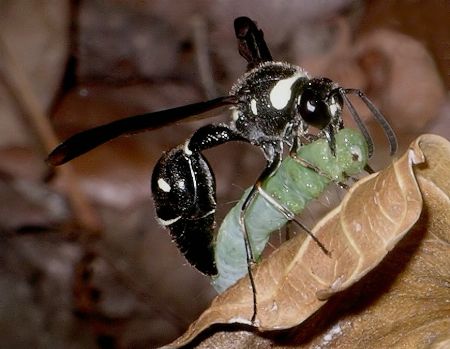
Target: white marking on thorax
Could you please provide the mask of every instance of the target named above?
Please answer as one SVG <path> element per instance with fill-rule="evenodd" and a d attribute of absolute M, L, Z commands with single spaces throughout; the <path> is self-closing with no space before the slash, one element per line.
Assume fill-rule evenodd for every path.
<path fill-rule="evenodd" d="M 300 74 L 297 73 L 291 77 L 278 81 L 272 89 L 269 96 L 271 104 L 275 109 L 280 110 L 284 108 L 288 103 L 292 96 L 292 92 L 291 88 L 294 83 L 300 78 Z"/>
<path fill-rule="evenodd" d="M 159 178 L 157 182 L 158 183 L 158 187 L 165 192 L 170 192 L 171 188 L 171 187 L 164 179 L 160 178 Z"/>
<path fill-rule="evenodd" d="M 257 104 L 256 100 L 254 99 L 252 99 L 250 103 L 250 105 L 252 112 L 255 116 L 258 115 Z"/>
<path fill-rule="evenodd" d="M 232 114 L 232 119 L 235 123 L 238 120 L 239 116 L 239 111 L 237 109 L 233 109 Z"/>
<path fill-rule="evenodd" d="M 164 226 L 168 226 L 178 221 L 181 217 L 182 216 L 178 216 L 178 217 L 172 219 L 166 220 L 160 219 L 162 218 L 157 217 L 158 222 L 162 225 Z"/>

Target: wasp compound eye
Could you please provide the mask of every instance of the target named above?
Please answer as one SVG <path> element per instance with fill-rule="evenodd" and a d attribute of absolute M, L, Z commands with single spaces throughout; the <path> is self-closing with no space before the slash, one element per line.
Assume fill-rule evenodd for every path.
<path fill-rule="evenodd" d="M 330 122 L 332 117 L 326 101 L 322 99 L 321 95 L 318 94 L 313 90 L 307 87 L 302 94 L 300 98 L 299 111 L 301 117 L 306 123 L 319 129 L 325 128 Z"/>

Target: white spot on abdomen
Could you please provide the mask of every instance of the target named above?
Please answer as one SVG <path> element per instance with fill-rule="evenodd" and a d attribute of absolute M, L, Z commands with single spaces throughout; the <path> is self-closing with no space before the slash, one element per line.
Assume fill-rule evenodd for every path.
<path fill-rule="evenodd" d="M 215 213 L 215 209 L 213 209 L 211 210 L 199 218 L 204 218 L 210 215 Z"/>
<path fill-rule="evenodd" d="M 166 220 L 160 219 L 162 218 L 157 217 L 158 222 L 162 225 L 164 226 L 168 226 L 174 223 L 180 219 L 182 217 L 180 216 L 177 217 L 172 219 Z"/>
<path fill-rule="evenodd" d="M 170 186 L 164 179 L 160 178 L 157 182 L 159 188 L 165 192 L 170 192 L 171 188 Z"/>
<path fill-rule="evenodd" d="M 254 99 L 252 99 L 250 103 L 251 108 L 252 112 L 254 115 L 258 115 L 257 104 L 256 100 Z"/>
<path fill-rule="evenodd" d="M 191 140 L 187 140 L 184 145 L 184 146 L 183 150 L 186 155 L 188 156 L 192 155 L 192 151 L 189 148 L 189 141 Z"/>
<path fill-rule="evenodd" d="M 299 74 L 295 74 L 295 75 L 289 78 L 278 81 L 272 89 L 269 96 L 272 106 L 276 109 L 280 110 L 284 108 L 288 103 L 292 96 L 292 92 L 291 88 L 294 83 L 298 80 L 300 76 Z"/>

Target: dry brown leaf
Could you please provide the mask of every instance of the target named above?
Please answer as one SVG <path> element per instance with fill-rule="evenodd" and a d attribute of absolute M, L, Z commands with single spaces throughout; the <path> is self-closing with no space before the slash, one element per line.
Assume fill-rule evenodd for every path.
<path fill-rule="evenodd" d="M 297 329 L 290 348 L 397 348 L 450 348 L 450 153 L 450 143 L 443 138 L 425 134 L 412 143 L 411 147 L 416 152 L 422 151 L 425 157 L 426 163 L 414 167 L 414 172 L 422 194 L 424 206 L 420 219 L 414 227 L 395 249 L 370 275 L 333 302 L 336 308 L 330 321 L 318 329 L 313 330 L 310 324 Z M 328 315 L 325 308 L 321 315 Z"/>
<path fill-rule="evenodd" d="M 370 286 L 355 298 L 346 299 L 346 306 L 357 305 L 357 311 L 351 321 L 347 320 L 348 330 L 354 331 L 364 345 L 375 346 L 363 341 L 365 337 L 378 340 L 391 332 L 409 330 L 414 334 L 422 333 L 414 329 L 425 325 L 429 312 L 420 307 L 416 308 L 400 296 L 399 305 L 400 313 L 407 314 L 406 318 L 416 320 L 410 322 L 410 327 L 395 326 L 398 311 L 395 306 L 387 305 L 377 315 L 358 307 L 375 293 L 387 302 L 393 302 L 387 290 L 397 282 L 402 284 L 401 278 L 397 281 L 397 274 L 404 273 L 421 256 L 415 256 L 422 251 L 417 245 L 427 232 L 434 244 L 442 247 L 443 251 L 428 257 L 436 260 L 428 263 L 429 271 L 422 265 L 423 285 L 426 291 L 427 280 L 432 283 L 428 287 L 447 290 L 446 301 L 431 311 L 436 319 L 442 319 L 445 313 L 449 321 L 448 301 L 448 253 L 449 229 L 443 229 L 442 224 L 450 227 L 449 202 L 450 184 L 446 177 L 450 172 L 450 145 L 445 139 L 436 136 L 426 135 L 417 139 L 406 153 L 390 167 L 357 183 L 344 199 L 341 205 L 325 217 L 314 229 L 315 234 L 332 252 L 331 258 L 325 256 L 310 239 L 294 238 L 282 246 L 266 260 L 256 267 L 254 272 L 256 284 L 258 304 L 257 327 L 261 331 L 306 327 L 311 335 L 300 334 L 298 343 L 314 341 L 315 345 L 329 345 L 337 337 L 347 339 L 354 336 L 341 336 L 345 331 L 343 324 L 335 322 L 326 330 L 326 326 L 307 325 L 328 317 L 337 321 L 336 315 L 330 316 L 324 312 L 332 312 L 341 302 L 342 294 L 338 294 L 330 303 L 303 326 L 298 326 L 326 303 L 325 298 L 350 287 L 380 263 L 417 221 L 422 211 L 422 194 L 425 198 L 426 206 L 421 221 L 402 242 L 401 252 L 392 253 L 362 284 Z M 252 313 L 252 295 L 248 279 L 244 278 L 226 292 L 215 299 L 212 304 L 189 329 L 185 334 L 167 347 L 178 347 L 188 343 L 204 330 L 214 324 L 238 323 L 249 324 Z M 410 300 L 414 300 L 415 288 L 422 286 L 412 281 L 422 277 L 414 274 L 409 281 L 403 284 L 404 292 L 411 294 Z M 379 329 L 369 322 L 362 326 L 356 325 L 364 323 L 361 312 L 376 322 Z M 437 268 L 441 282 L 433 286 L 433 268 Z M 409 348 L 408 340 L 414 342 L 413 335 L 400 337 Z M 430 330 L 435 324 L 441 329 L 441 320 L 436 323 L 431 319 Z M 359 283 L 343 294 L 353 294 Z M 375 284 L 366 281 L 373 279 L 373 275 L 379 275 Z M 355 342 L 335 346 L 355 347 Z M 429 247 L 422 252 L 427 256 L 433 248 Z M 416 167 L 414 175 L 412 166 L 427 161 Z M 217 348 L 226 347 L 219 344 L 214 342 Z M 255 336 L 263 342 L 268 340 Z M 367 336 L 368 330 L 374 336 Z M 445 343 L 446 338 L 439 338 Z M 423 193 L 419 191 L 418 182 Z M 447 303 L 447 308 L 441 306 Z M 433 194 L 437 190 L 440 194 Z"/>
<path fill-rule="evenodd" d="M 198 348 L 254 348 L 359 348 L 363 347 L 378 348 L 448 348 L 450 344 L 450 298 L 449 283 L 450 275 L 450 184 L 448 177 L 450 170 L 450 143 L 441 137 L 426 135 L 419 137 L 410 147 L 416 155 L 423 154 L 426 162 L 413 168 L 425 203 L 419 222 L 376 269 L 359 282 L 334 297 L 313 316 L 300 325 L 285 331 L 273 331 L 258 335 L 244 331 L 215 333 L 201 342 Z"/>

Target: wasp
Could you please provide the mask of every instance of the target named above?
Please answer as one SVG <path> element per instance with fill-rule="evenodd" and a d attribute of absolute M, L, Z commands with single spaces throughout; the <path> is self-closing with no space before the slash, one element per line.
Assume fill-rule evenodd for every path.
<path fill-rule="evenodd" d="M 247 61 L 247 70 L 232 87 L 228 95 L 206 101 L 155 112 L 133 116 L 80 132 L 67 139 L 51 152 L 47 160 L 51 165 L 61 165 L 117 137 L 155 129 L 226 106 L 231 110 L 231 120 L 227 123 L 209 124 L 200 128 L 180 145 L 163 154 L 154 168 L 151 180 L 151 184 L 158 222 L 168 229 L 177 245 L 188 261 L 202 273 L 213 277 L 218 273 L 214 257 L 214 235 L 216 200 L 215 177 L 212 169 L 202 152 L 228 142 L 235 141 L 248 143 L 259 148 L 266 159 L 266 164 L 240 205 L 238 215 L 244 238 L 249 269 L 254 260 L 245 221 L 251 204 L 263 191 L 261 184 L 277 174 L 286 149 L 291 154 L 297 154 L 303 145 L 319 139 L 325 139 L 332 155 L 336 156 L 336 134 L 344 128 L 342 116 L 343 108 L 347 107 L 365 139 L 369 158 L 373 151 L 373 143 L 369 133 L 348 97 L 349 93 L 354 94 L 362 100 L 382 127 L 389 141 L 391 154 L 395 153 L 397 146 L 395 133 L 383 116 L 363 92 L 357 89 L 346 89 L 327 78 L 311 78 L 302 67 L 284 62 L 274 61 L 264 39 L 263 31 L 248 17 L 235 18 L 234 25 L 240 55 Z M 286 211 L 285 216 L 292 218 L 293 213 L 272 199 L 272 205 Z M 304 166 L 304 161 L 297 159 Z"/>

